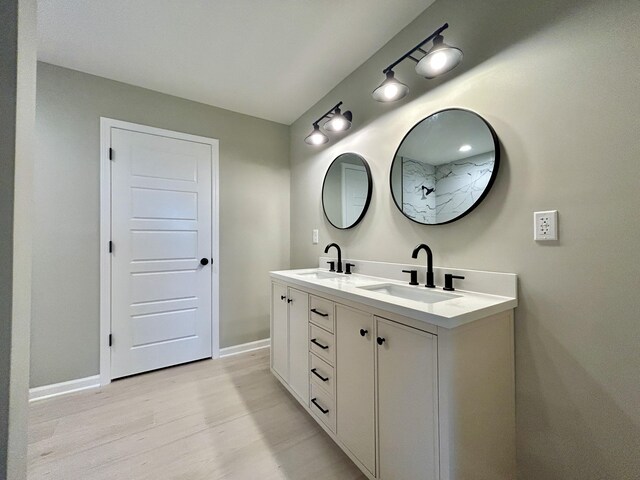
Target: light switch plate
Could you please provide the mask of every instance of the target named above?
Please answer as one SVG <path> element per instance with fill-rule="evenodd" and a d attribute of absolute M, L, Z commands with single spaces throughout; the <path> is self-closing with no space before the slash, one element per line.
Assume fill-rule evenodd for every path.
<path fill-rule="evenodd" d="M 551 241 L 558 240 L 558 210 L 553 210 L 549 211 L 534 212 L 534 240 L 539 241 Z"/>
<path fill-rule="evenodd" d="M 317 244 L 319 243 L 319 233 L 318 229 L 313 229 L 312 232 L 312 244 L 316 245 Z"/>

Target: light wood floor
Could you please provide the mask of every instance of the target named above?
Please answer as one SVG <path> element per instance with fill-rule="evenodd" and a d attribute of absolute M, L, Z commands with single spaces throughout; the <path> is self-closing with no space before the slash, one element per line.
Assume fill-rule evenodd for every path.
<path fill-rule="evenodd" d="M 268 348 L 219 360 L 208 360 L 123 379 L 103 388 L 32 403 L 30 409 L 29 444 L 29 479 L 92 480 L 119 480 L 172 479 L 191 480 L 238 479 L 242 480 L 295 479 L 366 479 L 354 465 L 269 372 Z"/>

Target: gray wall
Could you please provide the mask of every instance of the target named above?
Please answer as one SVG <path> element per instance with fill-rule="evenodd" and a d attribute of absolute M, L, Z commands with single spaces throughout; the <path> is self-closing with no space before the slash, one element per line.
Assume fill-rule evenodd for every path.
<path fill-rule="evenodd" d="M 29 337 L 31 254 L 31 210 L 32 190 L 31 177 L 33 165 L 32 145 L 34 136 L 36 41 L 36 0 L 13 0 L 0 3 L 0 17 L 2 21 L 0 32 L 0 129 L 0 479 L 16 480 L 26 478 L 27 422 L 27 396 L 29 372 Z"/>
<path fill-rule="evenodd" d="M 98 374 L 99 363 L 99 116 L 220 139 L 220 345 L 224 347 L 269 337 L 269 306 L 268 271 L 289 267 L 289 197 L 288 126 L 274 123 L 39 62 L 37 98 L 37 154 L 35 180 L 35 222 L 31 386 L 39 386 Z"/>
<path fill-rule="evenodd" d="M 436 265 L 518 273 L 520 304 L 516 311 L 517 448 L 520 479 L 536 480 L 559 479 L 637 479 L 640 471 L 640 294 L 639 214 L 640 198 L 640 84 L 638 26 L 640 22 L 640 3 L 635 0 L 526 2 L 506 0 L 439 0 L 295 123 L 291 130 L 291 234 L 293 267 L 313 267 L 327 242 L 337 241 L 348 258 L 401 262 L 410 261 L 410 252 L 418 242 L 427 242 L 434 250 Z M 412 223 L 396 209 L 388 189 L 390 165 L 399 142 L 415 123 L 435 111 L 452 105 L 476 110 L 493 125 L 502 143 L 502 165 L 496 183 L 487 198 L 472 214 L 453 224 L 429 227 Z M 319 199 L 323 175 L 334 156 L 345 151 L 361 153 L 370 163 L 375 183 L 370 212 L 354 230 L 333 230 L 323 217 Z M 465 50 L 464 64 L 443 78 L 431 81 L 417 77 L 410 61 L 397 68 L 397 77 L 409 82 L 412 93 L 398 104 L 379 104 L 369 94 L 383 80 L 382 69 L 446 21 L 451 25 L 444 39 Z M 303 142 L 314 119 L 340 99 L 354 114 L 354 128 L 339 140 L 314 149 Z M 558 209 L 560 213 L 560 242 L 537 245 L 532 239 L 532 211 Z M 320 228 L 320 245 L 311 245 L 311 229 Z"/>

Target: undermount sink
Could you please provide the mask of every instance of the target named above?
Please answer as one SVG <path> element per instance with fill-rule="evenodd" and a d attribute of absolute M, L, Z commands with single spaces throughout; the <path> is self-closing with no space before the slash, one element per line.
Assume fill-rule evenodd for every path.
<path fill-rule="evenodd" d="M 396 297 L 425 303 L 432 304 L 452 299 L 462 297 L 460 295 L 436 291 L 422 287 L 412 287 L 393 284 L 375 284 L 377 285 L 362 286 L 357 288 Z"/>
<path fill-rule="evenodd" d="M 317 280 L 330 279 L 337 279 L 342 277 L 344 275 L 340 274 L 322 271 L 311 271 L 307 272 L 296 273 L 296 275 L 304 278 Z"/>

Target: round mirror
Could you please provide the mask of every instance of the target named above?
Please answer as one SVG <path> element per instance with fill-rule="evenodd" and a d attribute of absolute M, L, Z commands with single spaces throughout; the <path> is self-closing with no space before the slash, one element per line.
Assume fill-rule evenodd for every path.
<path fill-rule="evenodd" d="M 391 168 L 390 179 L 392 195 L 396 205 L 405 216 L 418 223 L 431 225 L 450 223 L 462 217 L 474 209 L 486 196 L 495 179 L 499 164 L 499 149 L 497 137 L 490 125 L 481 117 L 473 112 L 461 109 L 447 109 L 433 114 L 415 125 L 405 137 L 396 152 Z"/>
<path fill-rule="evenodd" d="M 370 169 L 366 161 L 360 156 L 354 153 L 344 153 L 334 159 L 327 171 L 324 180 L 322 192 L 322 201 L 324 213 L 331 225 L 340 229 L 348 229 L 359 223 L 364 216 L 370 203 L 372 188 L 372 179 Z"/>

